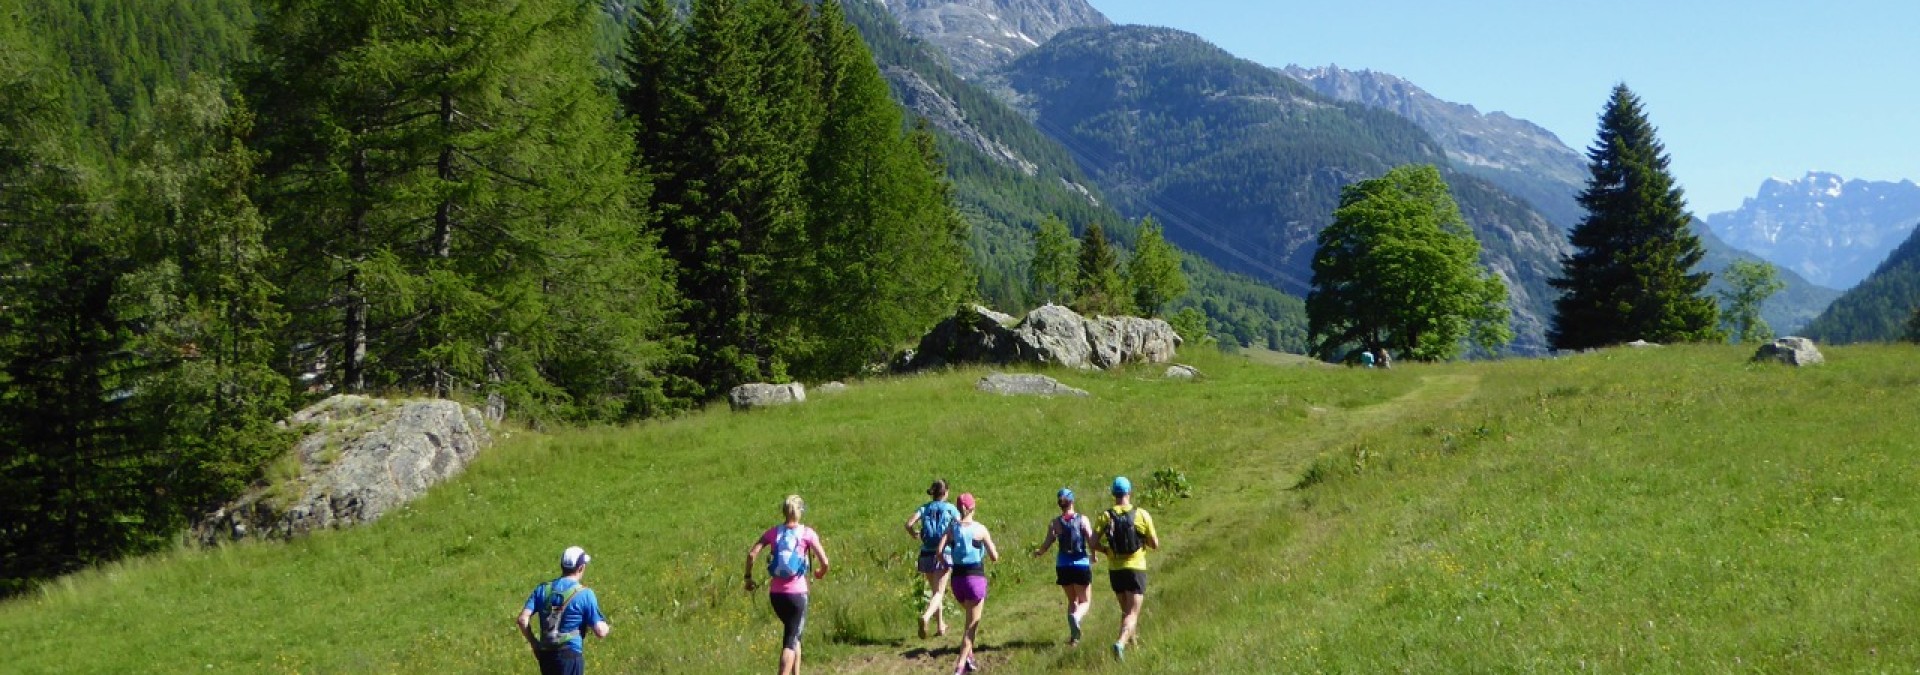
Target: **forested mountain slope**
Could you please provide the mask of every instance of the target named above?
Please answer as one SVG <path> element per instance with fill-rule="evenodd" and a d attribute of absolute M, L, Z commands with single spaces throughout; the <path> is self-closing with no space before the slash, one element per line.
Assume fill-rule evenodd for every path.
<path fill-rule="evenodd" d="M 1891 341 L 1903 337 L 1905 324 L 1920 305 L 1920 230 L 1916 230 L 1883 261 L 1867 278 L 1832 302 L 1825 312 L 1808 324 L 1804 332 L 1809 336 L 1825 342 L 1840 343 Z"/>
<path fill-rule="evenodd" d="M 1069 31 L 1015 62 L 1003 74 L 1008 84 L 1030 105 L 1040 128 L 1063 142 L 1125 213 L 1151 213 L 1167 222 L 1171 238 L 1224 264 L 1302 294 L 1310 287 L 1314 237 L 1329 223 L 1343 186 L 1410 162 L 1452 167 L 1442 147 L 1421 128 L 1392 112 L 1331 100 L 1278 72 L 1235 57 L 1193 35 L 1169 29 L 1127 26 Z M 1565 237 L 1532 208 L 1476 177 L 1449 169 L 1454 195 L 1484 246 L 1483 261 L 1506 278 L 1514 299 L 1517 350 L 1538 349 L 1553 295 L 1545 281 L 1557 272 Z"/>

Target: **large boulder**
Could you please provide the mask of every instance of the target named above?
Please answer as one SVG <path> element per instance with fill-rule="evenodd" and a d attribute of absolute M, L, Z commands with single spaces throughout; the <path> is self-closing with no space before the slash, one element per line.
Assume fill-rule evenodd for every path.
<path fill-rule="evenodd" d="M 1762 345 L 1753 357 L 1754 361 L 1771 361 L 1796 366 L 1802 366 L 1823 363 L 1824 358 L 1811 339 L 1800 337 L 1782 337 L 1770 344 Z"/>
<path fill-rule="evenodd" d="M 1065 385 L 1049 377 L 1035 374 L 995 374 L 982 378 L 975 387 L 981 391 L 1003 395 L 1040 396 L 1055 396 L 1060 395 L 1080 397 L 1090 397 L 1090 392 Z"/>
<path fill-rule="evenodd" d="M 1053 365 L 1081 369 L 1106 369 L 1130 363 L 1164 363 L 1172 360 L 1182 340 L 1165 320 L 1133 317 L 1104 317 L 1086 318 L 1062 306 L 1048 305 L 1035 309 L 1016 324 L 1010 317 L 979 306 L 966 307 L 925 336 L 917 349 L 897 365 L 907 371 L 964 363 Z"/>
<path fill-rule="evenodd" d="M 754 408 L 801 403 L 806 401 L 805 386 L 797 382 L 784 384 L 753 383 L 740 385 L 730 390 L 728 397 L 732 410 L 749 410 Z"/>
<path fill-rule="evenodd" d="M 258 487 L 202 519 L 192 530 L 193 539 L 209 545 L 225 540 L 247 538 L 287 538 L 314 530 L 370 522 L 426 493 L 432 487 L 462 472 L 478 453 L 492 445 L 492 437 L 481 411 L 446 400 L 390 400 L 348 395 L 333 396 L 290 417 L 285 424 L 306 432 L 287 460 L 296 470 L 273 476 L 267 485 Z"/>

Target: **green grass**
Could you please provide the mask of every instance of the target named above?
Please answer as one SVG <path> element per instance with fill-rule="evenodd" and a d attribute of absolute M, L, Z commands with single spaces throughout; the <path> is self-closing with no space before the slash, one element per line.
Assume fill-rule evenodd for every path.
<path fill-rule="evenodd" d="M 615 626 L 612 638 L 588 645 L 595 672 L 754 672 L 772 669 L 779 630 L 763 595 L 739 588 L 743 553 L 790 491 L 802 494 L 836 564 L 815 590 L 805 652 L 810 671 L 940 672 L 956 639 L 913 640 L 913 542 L 899 529 L 933 476 L 976 494 L 1002 548 L 983 630 L 984 665 L 999 672 L 1114 671 L 1103 648 L 1118 624 L 1111 595 L 1097 587 L 1087 646 L 1069 650 L 1049 562 L 1029 559 L 1058 486 L 1071 485 L 1094 507 L 1111 477 L 1175 469 L 1189 477 L 1193 494 L 1154 511 L 1166 548 L 1155 556 L 1140 645 L 1129 653 L 1128 670 L 1163 672 L 1751 671 L 1755 672 L 1899 671 L 1920 662 L 1919 495 L 1920 361 L 1911 347 L 1829 348 L 1826 366 L 1802 370 L 1746 365 L 1741 347 L 1608 351 L 1566 359 L 1369 370 L 1277 367 L 1230 356 L 1183 355 L 1208 375 L 1197 383 L 1158 380 L 1158 369 L 1052 374 L 1095 395 L 1087 400 L 1002 399 L 971 390 L 980 370 L 871 382 L 796 407 L 735 414 L 722 410 L 631 428 L 516 435 L 428 497 L 374 525 L 295 541 L 156 555 L 59 580 L 36 596 L 0 604 L 0 660 L 12 672 L 499 672 L 531 669 L 510 617 L 567 544 L 582 544 L 596 557 L 587 577 Z"/>

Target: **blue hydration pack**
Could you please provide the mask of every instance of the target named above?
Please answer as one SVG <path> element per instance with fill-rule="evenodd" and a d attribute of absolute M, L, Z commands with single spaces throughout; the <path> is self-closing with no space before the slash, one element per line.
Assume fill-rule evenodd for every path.
<path fill-rule="evenodd" d="M 953 525 L 955 510 L 949 503 L 936 500 L 923 505 L 920 512 L 921 516 L 920 533 L 922 544 L 921 550 L 925 553 L 933 553 L 937 547 L 939 540 Z"/>
<path fill-rule="evenodd" d="M 806 576 L 809 566 L 809 561 L 802 548 L 804 528 L 795 528 L 783 527 L 778 530 L 773 548 L 773 553 L 768 562 L 768 573 L 772 578 L 787 579 Z"/>

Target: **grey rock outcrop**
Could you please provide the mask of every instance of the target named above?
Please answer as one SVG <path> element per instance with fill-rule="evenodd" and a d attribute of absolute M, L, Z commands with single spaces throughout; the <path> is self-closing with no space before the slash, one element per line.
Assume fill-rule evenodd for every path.
<path fill-rule="evenodd" d="M 806 393 L 804 385 L 797 383 L 778 384 L 758 383 L 738 385 L 731 390 L 728 397 L 731 408 L 737 411 L 763 407 L 801 403 L 806 402 Z"/>
<path fill-rule="evenodd" d="M 848 385 L 838 381 L 831 381 L 817 387 L 816 392 L 826 394 L 835 394 L 844 392 L 848 389 Z"/>
<path fill-rule="evenodd" d="M 1002 395 L 1049 396 L 1063 396 L 1088 397 L 1090 392 L 1065 385 L 1049 377 L 1035 374 L 993 374 L 981 379 L 976 386 L 978 390 Z"/>
<path fill-rule="evenodd" d="M 1168 379 L 1194 380 L 1199 379 L 1202 375 L 1198 369 L 1188 365 L 1180 364 L 1176 364 L 1169 367 L 1163 376 Z"/>
<path fill-rule="evenodd" d="M 430 488 L 462 472 L 478 453 L 492 445 L 492 436 L 481 411 L 446 400 L 389 400 L 340 394 L 300 411 L 286 421 L 287 426 L 309 430 L 291 451 L 299 466 L 298 475 L 279 477 L 274 483 L 254 489 L 206 517 L 193 528 L 192 537 L 205 545 L 240 538 L 288 538 L 315 530 L 371 522 L 426 493 Z"/>
<path fill-rule="evenodd" d="M 1080 369 L 1107 369 L 1130 363 L 1165 363 L 1173 359 L 1182 340 L 1165 320 L 1133 317 L 1102 317 L 1086 318 L 1066 308 L 1051 304 L 1034 310 L 1016 324 L 1011 317 L 977 305 L 964 309 L 929 332 L 911 354 L 896 366 L 907 371 L 964 363 L 1055 365 Z"/>
<path fill-rule="evenodd" d="M 1753 357 L 1754 361 L 1772 361 L 1794 366 L 1804 366 L 1823 363 L 1825 358 L 1812 340 L 1800 337 L 1781 337 L 1770 344 L 1762 345 Z"/>

